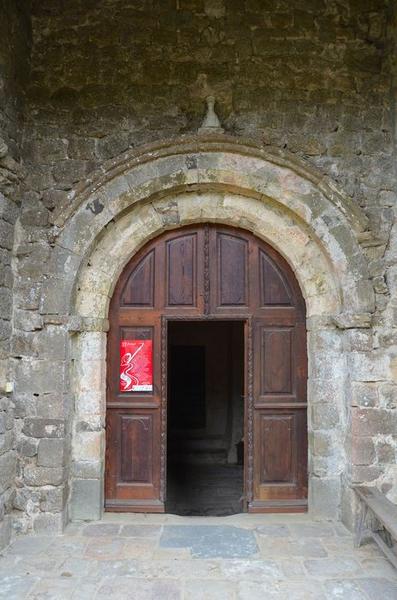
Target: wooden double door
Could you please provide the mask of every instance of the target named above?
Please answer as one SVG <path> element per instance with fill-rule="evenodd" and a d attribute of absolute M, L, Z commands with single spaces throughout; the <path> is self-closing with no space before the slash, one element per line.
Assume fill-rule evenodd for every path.
<path fill-rule="evenodd" d="M 168 231 L 149 243 L 130 260 L 120 277 L 111 302 L 108 347 L 106 445 L 105 508 L 114 511 L 164 512 L 166 496 L 167 406 L 167 324 L 174 320 L 243 320 L 245 334 L 244 395 L 244 508 L 250 512 L 303 511 L 307 508 L 307 415 L 306 392 L 307 369 L 305 304 L 296 279 L 289 265 L 275 250 L 245 230 L 207 224 Z"/>

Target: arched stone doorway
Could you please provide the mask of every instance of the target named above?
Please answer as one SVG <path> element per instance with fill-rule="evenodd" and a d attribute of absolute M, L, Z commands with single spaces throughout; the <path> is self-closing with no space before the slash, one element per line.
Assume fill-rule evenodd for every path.
<path fill-rule="evenodd" d="M 171 408 L 182 413 L 186 404 L 191 403 L 187 432 L 196 427 L 196 449 L 199 445 L 198 431 L 205 435 L 208 421 L 241 411 L 245 414 L 239 438 L 244 440 L 244 477 L 242 509 L 253 512 L 305 510 L 307 505 L 307 466 L 306 383 L 307 377 L 305 305 L 298 283 L 288 263 L 270 246 L 244 230 L 216 225 L 204 224 L 170 231 L 149 242 L 126 266 L 116 286 L 110 308 L 110 329 L 108 338 L 107 403 L 107 444 L 105 504 L 108 510 L 162 512 L 166 507 L 167 395 L 172 399 Z M 227 353 L 231 360 L 222 368 L 222 339 L 218 340 L 219 354 L 216 365 L 205 359 L 207 340 L 201 335 L 201 346 L 191 325 L 205 322 L 207 337 L 212 324 L 242 324 L 244 332 L 241 351 L 236 346 L 236 354 L 243 356 L 242 377 L 233 380 L 231 370 L 237 363 L 230 347 Z M 179 390 L 183 397 L 177 405 L 173 391 L 177 385 L 166 366 L 169 361 L 167 337 L 176 321 L 191 328 L 190 335 L 181 338 L 189 344 L 191 337 L 196 338 L 196 345 L 174 346 L 183 348 L 184 359 L 173 357 L 192 374 L 196 371 L 196 386 Z M 234 406 L 228 412 L 218 405 L 212 408 L 217 383 L 207 386 L 199 400 L 196 395 L 201 381 L 217 367 L 219 380 L 223 377 L 223 403 Z M 213 424 L 206 442 L 218 450 L 217 461 L 222 464 L 221 443 L 216 444 Z M 170 423 L 178 421 L 171 412 Z M 183 465 L 182 456 L 177 456 L 178 464 Z M 195 424 L 191 416 L 199 412 Z M 215 452 L 208 451 L 213 462 Z"/>
<path fill-rule="evenodd" d="M 71 191 L 69 205 L 55 215 L 51 278 L 47 279 L 42 313 L 64 315 L 64 339 L 70 338 L 69 369 L 64 378 L 64 392 L 70 426 L 69 510 L 72 518 L 94 519 L 100 517 L 104 506 L 103 491 L 106 355 L 109 303 L 121 272 L 132 256 L 148 242 L 166 230 L 203 222 L 241 227 L 272 246 L 283 256 L 294 272 L 305 300 L 307 313 L 309 377 L 308 385 L 309 475 L 309 510 L 316 517 L 334 518 L 340 516 L 350 523 L 353 501 L 349 486 L 350 475 L 351 381 L 364 381 L 365 374 L 358 363 L 350 360 L 350 339 L 355 330 L 369 326 L 369 316 L 374 306 L 374 296 L 360 242 L 367 239 L 366 219 L 358 207 L 324 176 L 289 154 L 265 149 L 252 142 L 222 135 L 217 137 L 185 137 L 136 150 L 106 164 L 87 182 Z"/>

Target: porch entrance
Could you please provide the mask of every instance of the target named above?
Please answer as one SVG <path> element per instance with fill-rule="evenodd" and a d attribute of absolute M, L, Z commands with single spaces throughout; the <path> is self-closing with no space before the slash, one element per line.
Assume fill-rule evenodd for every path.
<path fill-rule="evenodd" d="M 306 345 L 305 304 L 295 277 L 287 262 L 269 246 L 246 231 L 227 227 L 202 224 L 165 233 L 149 243 L 131 260 L 122 273 L 111 301 L 108 343 L 107 434 L 105 490 L 106 510 L 148 512 L 181 511 L 212 510 L 208 485 L 198 510 L 177 492 L 180 485 L 173 474 L 181 475 L 180 464 L 189 463 L 191 468 L 183 470 L 190 478 L 199 466 L 198 454 L 207 459 L 200 465 L 204 468 L 234 465 L 242 483 L 231 486 L 233 500 L 215 508 L 217 512 L 240 510 L 253 512 L 304 511 L 307 506 Z M 219 386 L 219 395 L 232 397 L 239 415 L 234 423 L 225 407 L 230 400 L 211 404 L 211 419 L 207 422 L 210 401 L 205 381 L 212 375 L 206 368 L 223 370 L 224 379 Z M 226 365 L 226 339 L 236 341 L 237 353 Z M 225 353 L 207 360 L 208 347 L 215 348 L 225 346 Z M 221 496 L 222 485 L 218 483 L 212 490 Z M 237 408 L 237 394 L 243 397 Z M 233 495 L 238 488 L 242 496 Z"/>
<path fill-rule="evenodd" d="M 244 385 L 244 323 L 240 321 L 207 321 L 169 322 L 168 337 L 168 416 L 167 439 L 167 487 L 166 512 L 183 515 L 211 515 L 218 516 L 238 513 L 243 511 Z"/>

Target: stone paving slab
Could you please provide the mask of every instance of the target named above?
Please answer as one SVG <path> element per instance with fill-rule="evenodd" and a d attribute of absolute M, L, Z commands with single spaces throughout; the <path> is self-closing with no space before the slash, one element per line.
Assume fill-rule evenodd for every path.
<path fill-rule="evenodd" d="M 16 538 L 9 549 L 0 556 L 0 600 L 65 600 L 118 599 L 126 600 L 393 600 L 397 600 L 397 572 L 384 558 L 372 541 L 359 549 L 354 548 L 351 534 L 339 523 L 313 522 L 308 515 L 236 515 L 232 517 L 177 517 L 173 515 L 106 515 L 102 522 L 73 524 L 60 536 L 27 536 Z"/>
<path fill-rule="evenodd" d="M 194 558 L 238 558 L 251 557 L 258 554 L 258 548 L 253 531 L 227 525 L 226 526 L 214 525 L 165 525 L 160 540 L 160 547 L 183 548 L 190 548 Z"/>

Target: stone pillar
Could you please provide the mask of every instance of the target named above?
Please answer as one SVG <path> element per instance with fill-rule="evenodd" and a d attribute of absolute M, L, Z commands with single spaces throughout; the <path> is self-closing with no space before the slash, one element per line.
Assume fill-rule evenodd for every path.
<path fill-rule="evenodd" d="M 308 415 L 309 447 L 309 511 L 314 518 L 339 519 L 341 496 L 341 478 L 345 472 L 346 459 L 344 448 L 344 438 L 346 434 L 346 412 L 345 408 L 346 396 L 346 359 L 343 349 L 343 336 L 334 326 L 318 326 L 312 318 L 308 324 L 308 348 L 309 364 L 308 397 L 309 402 Z"/>
<path fill-rule="evenodd" d="M 73 358 L 78 367 L 74 372 L 72 387 L 73 391 L 75 412 L 74 416 L 71 475 L 71 495 L 70 514 L 72 520 L 94 520 L 101 518 L 104 502 L 103 487 L 105 445 L 106 371 L 105 357 L 106 353 L 106 335 L 104 331 L 84 331 L 73 336 Z"/>

